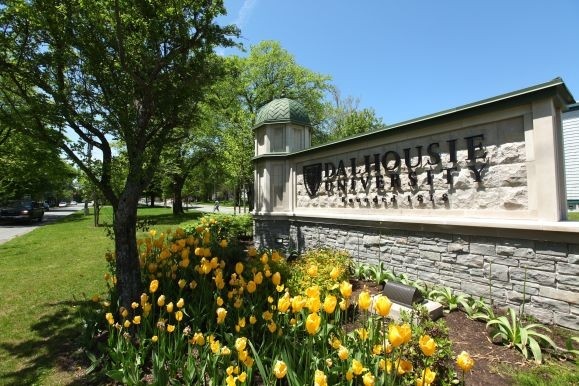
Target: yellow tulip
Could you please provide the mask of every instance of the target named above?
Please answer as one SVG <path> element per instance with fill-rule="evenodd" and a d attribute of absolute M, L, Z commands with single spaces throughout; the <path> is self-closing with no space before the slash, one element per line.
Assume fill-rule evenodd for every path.
<path fill-rule="evenodd" d="M 314 386 L 327 386 L 327 377 L 324 372 L 320 371 L 321 370 L 316 370 L 315 373 L 314 382 Z"/>
<path fill-rule="evenodd" d="M 277 360 L 274 366 L 273 372 L 277 379 L 281 379 L 285 377 L 287 373 L 287 366 L 284 361 L 278 360 Z"/>
<path fill-rule="evenodd" d="M 255 247 L 252 246 L 248 248 L 248 252 L 247 252 L 249 257 L 255 257 L 257 255 L 257 251 Z"/>
<path fill-rule="evenodd" d="M 349 298 L 352 294 L 352 284 L 346 281 L 343 281 L 340 285 L 340 292 L 344 298 Z"/>
<path fill-rule="evenodd" d="M 277 286 L 280 285 L 281 281 L 281 274 L 279 272 L 275 272 L 277 273 L 274 273 L 271 279 L 273 284 Z"/>
<path fill-rule="evenodd" d="M 175 329 L 175 325 L 168 324 L 167 327 L 167 332 L 172 333 Z"/>
<path fill-rule="evenodd" d="M 235 272 L 239 275 L 241 275 L 242 274 L 244 270 L 244 266 L 243 263 L 239 262 L 237 262 L 235 266 Z"/>
<path fill-rule="evenodd" d="M 271 258 L 273 262 L 277 262 L 281 261 L 281 256 L 277 251 L 273 251 L 272 254 Z"/>
<path fill-rule="evenodd" d="M 246 289 L 250 294 L 255 292 L 257 288 L 255 281 L 251 280 L 247 283 Z"/>
<path fill-rule="evenodd" d="M 272 320 L 273 316 L 273 313 L 269 311 L 264 311 L 262 314 L 262 318 L 266 321 L 268 321 Z"/>
<path fill-rule="evenodd" d="M 340 348 L 338 350 L 338 356 L 341 360 L 345 360 L 348 359 L 349 355 L 349 351 L 346 347 L 342 346 L 340 346 Z"/>
<path fill-rule="evenodd" d="M 272 332 L 272 334 L 277 330 L 277 326 L 275 322 L 271 321 L 267 325 L 267 327 L 271 334 Z"/>
<path fill-rule="evenodd" d="M 334 280 L 336 280 L 340 274 L 341 272 L 341 271 L 338 267 L 334 267 L 330 273 L 330 277 Z"/>
<path fill-rule="evenodd" d="M 192 339 L 193 343 L 198 344 L 196 345 L 203 346 L 205 343 L 205 339 L 202 333 L 198 332 L 196 333 L 195 333 Z"/>
<path fill-rule="evenodd" d="M 172 313 L 174 308 L 174 306 L 173 302 L 170 302 L 170 303 L 166 305 L 166 309 L 168 313 Z"/>
<path fill-rule="evenodd" d="M 358 307 L 362 310 L 368 310 L 371 304 L 372 299 L 370 294 L 369 291 L 365 290 L 359 294 L 358 299 Z"/>
<path fill-rule="evenodd" d="M 397 360 L 396 363 L 397 375 L 402 375 L 408 372 L 412 371 L 413 368 L 412 363 L 406 360 L 402 359 L 403 360 Z"/>
<path fill-rule="evenodd" d="M 369 370 L 363 366 L 362 362 L 358 361 L 357 359 L 353 359 L 352 362 L 352 366 L 351 368 L 354 374 L 354 375 L 358 375 L 362 374 L 362 372 Z"/>
<path fill-rule="evenodd" d="M 416 379 L 416 386 L 429 386 L 434 382 L 436 375 L 437 374 L 429 369 L 431 368 L 426 368 L 426 369 L 422 371 L 422 373 L 420 377 Z"/>
<path fill-rule="evenodd" d="M 315 285 L 313 286 L 311 286 L 306 289 L 306 296 L 310 298 L 313 298 L 320 297 L 321 290 L 320 290 L 319 286 Z"/>
<path fill-rule="evenodd" d="M 133 320 L 133 324 L 139 325 L 141 322 L 141 316 L 137 315 L 138 316 L 134 316 Z"/>
<path fill-rule="evenodd" d="M 187 282 L 185 279 L 181 279 L 178 281 L 178 285 L 180 289 L 182 289 L 186 286 Z"/>
<path fill-rule="evenodd" d="M 238 352 L 241 351 L 245 350 L 245 349 L 247 345 L 247 338 L 245 337 L 240 337 L 238 338 L 237 338 L 235 343 L 235 347 Z"/>
<path fill-rule="evenodd" d="M 306 299 L 299 295 L 296 296 L 291 299 L 292 307 L 292 311 L 295 313 L 299 313 L 305 305 L 306 303 Z"/>
<path fill-rule="evenodd" d="M 165 304 L 165 297 L 164 295 L 160 295 L 158 299 L 157 300 L 157 304 L 159 307 L 163 307 Z"/>
<path fill-rule="evenodd" d="M 323 308 L 326 313 L 329 314 L 333 313 L 336 307 L 337 303 L 337 299 L 335 296 L 331 295 L 327 295 L 324 301 Z"/>
<path fill-rule="evenodd" d="M 389 327 L 389 333 L 388 338 L 390 343 L 393 347 L 397 347 L 411 340 L 411 327 L 407 324 L 399 325 L 391 324 Z"/>
<path fill-rule="evenodd" d="M 175 312 L 175 318 L 179 323 L 182 320 L 183 316 L 183 312 L 179 310 Z"/>
<path fill-rule="evenodd" d="M 310 277 L 314 277 L 317 276 L 318 270 L 318 266 L 316 265 L 311 265 L 307 268 L 307 272 Z"/>
<path fill-rule="evenodd" d="M 123 324 L 123 325 L 125 328 L 129 328 L 131 324 L 132 323 L 128 320 L 125 320 Z"/>
<path fill-rule="evenodd" d="M 321 306 L 321 302 L 319 298 L 320 297 L 311 297 L 306 300 L 306 306 L 309 310 L 312 313 L 316 313 L 320 310 Z"/>
<path fill-rule="evenodd" d="M 389 298 L 383 295 L 380 295 L 376 297 L 374 305 L 375 310 L 377 314 L 383 317 L 385 317 L 389 315 L 392 304 L 392 303 L 389 299 Z"/>
<path fill-rule="evenodd" d="M 321 317 L 316 313 L 311 313 L 307 316 L 306 321 L 306 329 L 309 334 L 312 335 L 316 334 L 317 331 L 319 327 L 321 321 Z"/>
<path fill-rule="evenodd" d="M 263 276 L 262 272 L 257 272 L 254 276 L 254 282 L 258 285 L 262 283 L 263 281 Z"/>
<path fill-rule="evenodd" d="M 456 364 L 465 372 L 467 372 L 471 370 L 474 365 L 474 361 L 471 357 L 468 352 L 464 351 L 462 351 L 457 357 Z"/>
<path fill-rule="evenodd" d="M 185 304 L 185 302 L 183 298 L 180 298 L 177 303 L 178 304 L 176 304 L 178 308 L 183 308 Z"/>
<path fill-rule="evenodd" d="M 156 335 L 154 335 L 151 337 L 151 341 L 154 343 L 156 343 L 158 340 L 158 336 Z"/>
<path fill-rule="evenodd" d="M 216 310 L 217 316 L 217 322 L 218 324 L 222 324 L 225 320 L 227 314 L 227 310 L 221 307 L 220 307 Z"/>
<path fill-rule="evenodd" d="M 283 297 L 279 298 L 278 301 L 277 307 L 279 312 L 282 313 L 286 313 L 288 310 L 291 304 L 290 296 L 288 292 L 286 292 Z"/>
<path fill-rule="evenodd" d="M 375 378 L 373 374 L 372 376 L 372 373 L 368 372 L 363 375 L 362 379 L 364 386 L 374 386 L 375 382 Z"/>
<path fill-rule="evenodd" d="M 360 339 L 360 340 L 364 341 L 368 339 L 369 335 L 369 333 L 367 329 L 363 328 L 359 328 L 355 330 L 358 335 Z"/>
<path fill-rule="evenodd" d="M 346 380 L 350 381 L 352 380 L 354 375 L 353 376 L 353 372 L 350 368 L 346 373 Z"/>
<path fill-rule="evenodd" d="M 263 253 L 260 259 L 261 263 L 264 264 L 264 265 L 268 263 L 269 258 L 267 254 L 268 253 Z"/>
<path fill-rule="evenodd" d="M 419 338 L 419 345 L 424 355 L 429 357 L 433 355 L 436 349 L 436 342 L 428 335 L 424 335 Z"/>
<path fill-rule="evenodd" d="M 224 240 L 221 240 L 219 244 L 221 248 L 227 248 L 228 244 L 227 240 L 226 239 L 222 239 Z"/>
<path fill-rule="evenodd" d="M 150 284 L 150 285 L 149 289 L 151 293 L 155 293 L 158 289 L 159 284 L 158 280 L 152 280 Z"/>

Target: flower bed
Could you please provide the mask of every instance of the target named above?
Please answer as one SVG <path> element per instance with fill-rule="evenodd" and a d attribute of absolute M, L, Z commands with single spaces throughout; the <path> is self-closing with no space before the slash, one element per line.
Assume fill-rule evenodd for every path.
<path fill-rule="evenodd" d="M 452 366 L 450 344 L 444 322 L 435 323 L 418 314 L 421 323 L 412 326 L 407 320 L 396 324 L 388 319 L 391 302 L 383 295 L 372 300 L 369 291 L 362 290 L 356 298 L 352 298 L 352 286 L 348 280 L 350 260 L 342 254 L 327 250 L 312 252 L 290 265 L 277 251 L 258 251 L 252 247 L 245 251 L 224 230 L 228 226 L 213 218 L 204 218 L 197 226 L 161 233 L 153 231 L 139 242 L 144 293 L 127 309 L 116 309 L 115 280 L 113 258 L 109 256 L 111 271 L 108 276 L 109 294 L 106 300 L 97 299 L 103 308 L 96 309 L 107 338 L 98 353 L 102 372 L 114 380 L 126 384 L 153 383 L 157 384 L 234 385 L 274 384 L 297 385 L 415 385 L 448 384 L 457 379 Z M 467 356 L 460 363 L 468 363 Z"/>

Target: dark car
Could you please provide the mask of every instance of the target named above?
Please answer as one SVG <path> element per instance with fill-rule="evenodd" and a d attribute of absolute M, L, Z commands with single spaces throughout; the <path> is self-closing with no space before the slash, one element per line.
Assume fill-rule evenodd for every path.
<path fill-rule="evenodd" d="M 0 206 L 0 220 L 6 220 L 27 221 L 29 222 L 35 219 L 40 222 L 43 218 L 44 212 L 43 204 L 28 200 L 15 200 L 5 204 L 5 205 Z"/>

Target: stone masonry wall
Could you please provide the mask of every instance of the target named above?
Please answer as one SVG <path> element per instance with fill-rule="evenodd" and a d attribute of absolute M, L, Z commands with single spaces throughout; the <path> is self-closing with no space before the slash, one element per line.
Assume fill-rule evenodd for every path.
<path fill-rule="evenodd" d="M 274 241 L 283 239 L 284 247 L 302 251 L 320 246 L 326 246 L 349 251 L 356 261 L 377 265 L 384 263 L 387 268 L 398 274 L 404 273 L 411 279 L 419 279 L 431 284 L 446 286 L 475 297 L 492 298 L 496 305 L 519 308 L 525 300 L 524 311 L 545 323 L 552 323 L 579 331 L 579 244 L 573 244 L 517 239 L 397 230 L 353 226 L 316 224 L 296 221 L 275 221 L 255 220 L 255 235 L 262 235 L 256 240 L 259 246 L 271 248 L 283 247 Z"/>

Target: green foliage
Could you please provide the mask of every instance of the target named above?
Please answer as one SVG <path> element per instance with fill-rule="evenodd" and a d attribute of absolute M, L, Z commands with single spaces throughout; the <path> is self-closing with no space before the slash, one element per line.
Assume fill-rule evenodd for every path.
<path fill-rule="evenodd" d="M 549 336 L 539 332 L 539 330 L 550 332 L 548 328 L 539 324 L 529 324 L 524 326 L 520 319 L 518 318 L 513 308 L 508 308 L 508 316 L 500 316 L 492 319 L 487 322 L 487 328 L 490 328 L 490 335 L 493 340 L 497 340 L 510 346 L 516 347 L 527 359 L 531 354 L 537 364 L 542 362 L 542 350 L 541 345 L 548 344 L 555 349 L 556 346 Z"/>
<path fill-rule="evenodd" d="M 10 135 L 6 138 L 4 143 L 0 144 L 0 203 L 7 200 L 29 196 L 35 200 L 55 200 L 65 197 L 72 197 L 72 183 L 76 174 L 75 170 L 62 159 L 58 150 L 43 143 L 38 138 L 15 131 L 11 131 Z"/>
<path fill-rule="evenodd" d="M 566 386 L 579 384 L 579 364 L 575 363 L 553 361 L 549 360 L 540 366 L 533 367 L 522 370 L 516 367 L 507 369 L 513 377 L 513 385 L 518 386 L 542 386 L 546 385 L 553 386 Z"/>
<path fill-rule="evenodd" d="M 338 282 L 345 280 L 349 277 L 351 258 L 347 252 L 326 248 L 309 250 L 302 254 L 294 261 L 290 262 L 290 269 L 292 274 L 287 283 L 288 287 L 292 293 L 301 293 L 307 288 L 316 285 L 320 287 L 322 293 L 326 293 Z M 333 270 L 337 273 L 335 280 L 328 280 Z"/>
<path fill-rule="evenodd" d="M 96 0 L 58 3 L 33 1 L 4 2 L 0 18 L 2 34 L 0 93 L 0 124 L 40 139 L 51 146 L 60 148 L 87 176 L 99 189 L 115 210 L 116 250 L 119 274 L 124 279 L 118 283 L 124 305 L 138 293 L 138 274 L 137 257 L 135 223 L 137 207 L 137 197 L 150 183 L 162 152 L 178 129 L 185 127 L 195 114 L 194 106 L 206 97 L 210 86 L 224 75 L 222 58 L 214 53 L 215 47 L 235 45 L 231 39 L 240 35 L 237 27 L 217 25 L 216 19 L 226 11 L 221 1 L 208 2 L 195 0 L 180 1 L 178 6 L 165 2 L 138 2 L 123 0 Z M 127 173 L 117 191 L 114 170 L 116 166 L 114 146 L 117 142 L 126 152 Z M 98 164 L 92 161 L 91 153 L 94 148 L 99 150 L 102 162 Z"/>
<path fill-rule="evenodd" d="M 487 304 L 481 296 L 479 299 L 474 299 L 468 295 L 468 297 L 464 297 L 459 300 L 460 305 L 461 309 L 465 312 L 470 319 L 475 320 L 488 321 L 491 319 L 495 318 L 493 309 L 491 305 Z"/>
<path fill-rule="evenodd" d="M 432 300 L 439 302 L 447 309 L 451 311 L 457 310 L 460 304 L 464 303 L 467 297 L 466 295 L 462 294 L 457 294 L 454 290 L 449 287 L 441 287 L 439 288 L 434 288 L 429 292 L 427 297 Z"/>
<path fill-rule="evenodd" d="M 208 226 L 216 237 L 222 239 L 232 240 L 240 236 L 251 236 L 253 233 L 253 220 L 251 214 L 244 214 L 234 215 L 213 213 L 215 214 L 206 214 L 197 222 L 183 225 L 183 228 L 187 234 L 193 233 L 198 226 Z"/>

